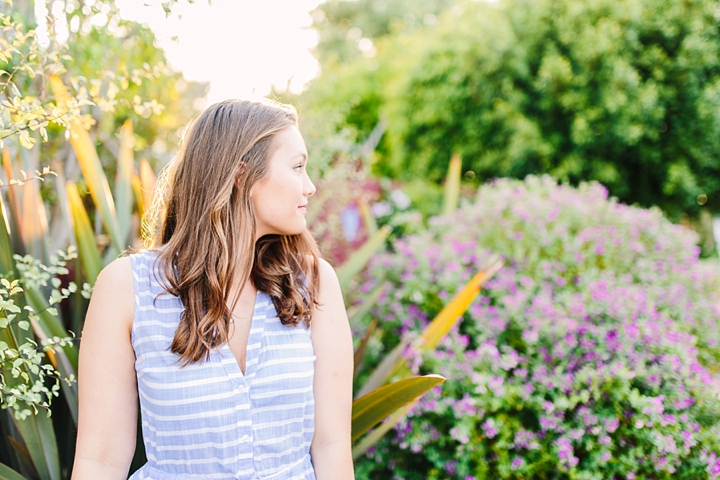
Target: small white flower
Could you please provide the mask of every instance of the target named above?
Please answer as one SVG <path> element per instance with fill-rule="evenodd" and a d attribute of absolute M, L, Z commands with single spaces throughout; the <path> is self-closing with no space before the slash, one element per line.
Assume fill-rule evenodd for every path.
<path fill-rule="evenodd" d="M 410 199 L 405 193 L 400 190 L 394 190 L 390 195 L 391 202 L 401 209 L 405 209 L 409 207 L 411 203 Z"/>

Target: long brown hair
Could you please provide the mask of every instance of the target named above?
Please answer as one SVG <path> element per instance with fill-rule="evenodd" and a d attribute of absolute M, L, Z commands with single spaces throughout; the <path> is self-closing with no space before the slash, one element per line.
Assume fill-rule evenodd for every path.
<path fill-rule="evenodd" d="M 187 364 L 208 358 L 210 350 L 227 342 L 231 312 L 228 302 L 233 282 L 249 278 L 256 288 L 270 295 L 282 323 L 288 325 L 309 324 L 313 305 L 317 305 L 317 280 L 319 252 L 316 243 L 307 230 L 297 235 L 267 235 L 255 242 L 256 220 L 250 193 L 252 187 L 267 174 L 273 139 L 278 132 L 297 123 L 297 114 L 291 106 L 270 102 L 229 100 L 209 106 L 188 128 L 177 158 L 161 176 L 150 218 L 149 230 L 153 238 L 151 246 L 158 251 L 157 266 L 168 292 L 180 298 L 184 307 L 170 350 L 179 355 L 182 363 Z"/>

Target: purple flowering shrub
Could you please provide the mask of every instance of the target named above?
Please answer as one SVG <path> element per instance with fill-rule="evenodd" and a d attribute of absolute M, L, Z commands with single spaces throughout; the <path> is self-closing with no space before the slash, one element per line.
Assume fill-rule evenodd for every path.
<path fill-rule="evenodd" d="M 405 352 L 415 370 L 439 373 L 449 379 L 442 387 L 424 396 L 411 414 L 357 463 L 358 478 L 433 479 L 537 478 L 560 479 L 720 478 L 720 380 L 718 354 L 720 303 L 716 270 L 699 261 L 693 233 L 664 219 L 658 210 L 645 210 L 615 203 L 600 184 L 586 184 L 576 188 L 561 186 L 548 177 L 529 177 L 524 181 L 500 180 L 480 188 L 475 203 L 462 207 L 454 216 L 433 218 L 426 232 L 399 240 L 392 251 L 373 259 L 368 280 L 360 290 L 369 291 L 381 283 L 387 287 L 372 314 L 381 321 L 382 334 L 368 348 L 367 371 L 404 335 L 415 335 L 495 252 L 503 256 L 507 263 L 473 303 L 459 325 L 433 353 L 422 356 L 412 351 Z"/>

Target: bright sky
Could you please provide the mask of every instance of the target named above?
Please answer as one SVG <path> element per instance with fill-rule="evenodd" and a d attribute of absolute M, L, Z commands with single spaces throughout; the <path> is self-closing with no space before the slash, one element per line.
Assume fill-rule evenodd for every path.
<path fill-rule="evenodd" d="M 188 80 L 211 82 L 208 104 L 228 98 L 247 98 L 267 95 L 274 84 L 283 91 L 287 85 L 293 92 L 299 92 L 305 84 L 316 76 L 318 65 L 308 50 L 317 43 L 317 34 L 310 28 L 311 20 L 309 13 L 321 0 L 211 0 L 195 0 L 194 5 L 182 0 L 173 7 L 173 14 L 167 19 L 157 0 L 117 0 L 116 3 L 125 18 L 146 24 L 154 31 L 172 66 L 181 71 Z"/>

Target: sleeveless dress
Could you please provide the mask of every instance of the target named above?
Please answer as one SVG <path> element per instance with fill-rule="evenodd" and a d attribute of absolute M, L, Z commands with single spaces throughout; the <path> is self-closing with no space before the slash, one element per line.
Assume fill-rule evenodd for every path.
<path fill-rule="evenodd" d="M 209 360 L 182 367 L 176 361 L 180 358 L 169 350 L 183 307 L 179 298 L 164 292 L 161 276 L 155 268 L 155 252 L 143 252 L 130 256 L 135 285 L 135 309 L 131 340 L 134 351 L 143 436 L 148 462 L 131 476 L 131 480 L 189 480 L 212 479 L 263 480 L 316 480 L 309 450 L 314 431 L 314 408 L 313 385 L 315 355 L 311 342 L 310 329 L 301 324 L 296 327 L 282 325 L 269 295 L 257 292 L 246 356 L 245 376 L 227 344 L 211 352 Z"/>

